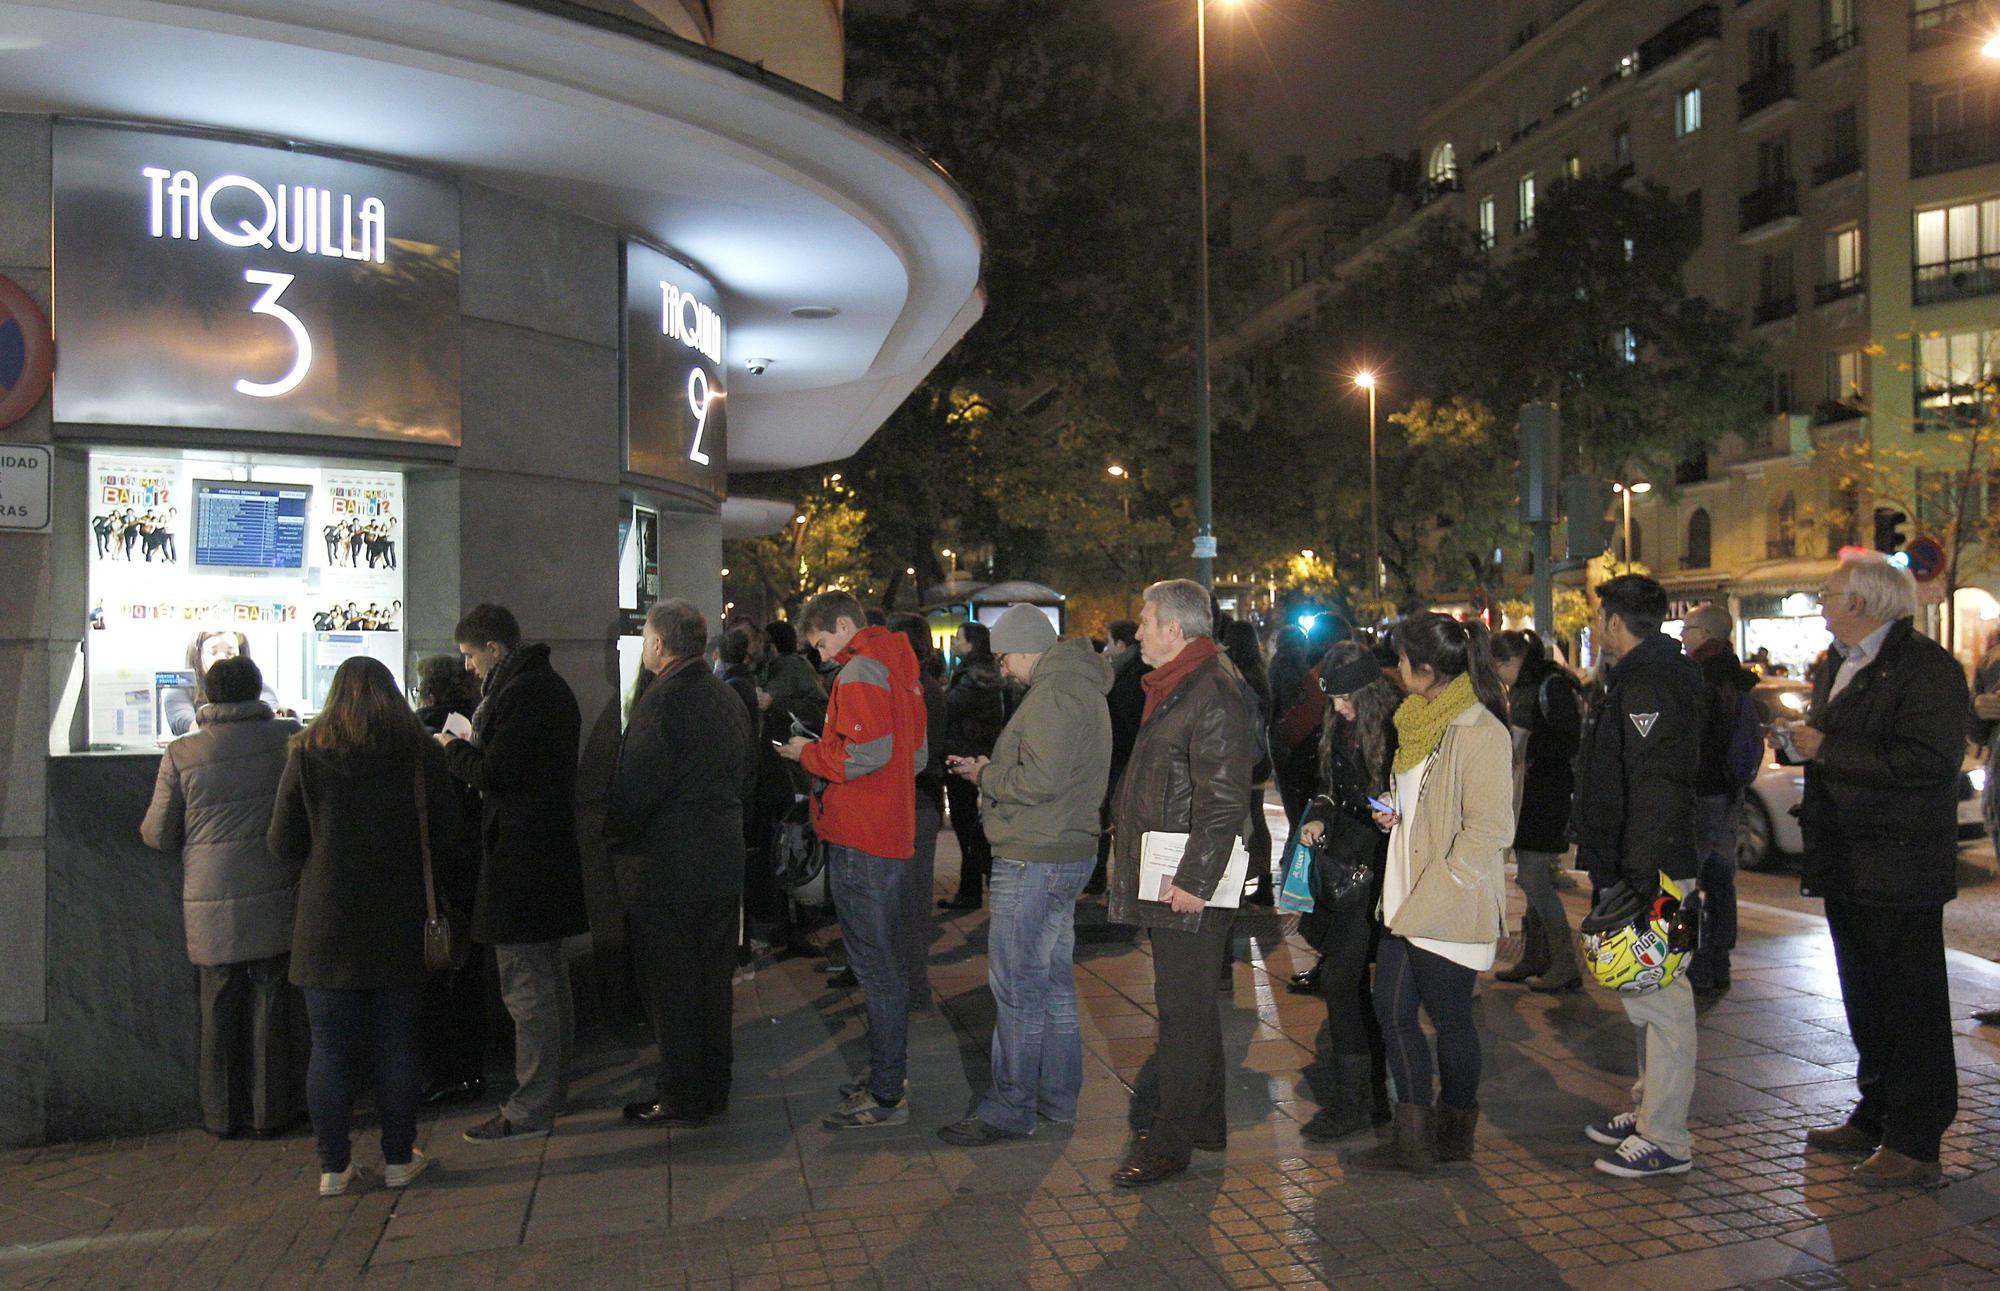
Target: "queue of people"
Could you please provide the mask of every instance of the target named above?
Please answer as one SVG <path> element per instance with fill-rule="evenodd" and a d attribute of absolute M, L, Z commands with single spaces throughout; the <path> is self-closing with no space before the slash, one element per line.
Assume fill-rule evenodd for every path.
<path fill-rule="evenodd" d="M 1142 1188 L 1228 1143 L 1221 995 L 1237 909 L 1260 896 L 1310 894 L 1298 931 L 1321 958 L 1309 981 L 1327 1015 L 1307 1078 L 1319 1108 L 1302 1133 L 1321 1145 L 1378 1132 L 1359 1167 L 1422 1173 L 1475 1156 L 1483 1057 L 1474 999 L 1480 976 L 1560 994 L 1590 978 L 1615 990 L 1634 1030 L 1639 1072 L 1631 1105 L 1583 1128 L 1609 1176 L 1642 1179 L 1692 1170 L 1697 996 L 1727 991 L 1734 918 L 1732 822 L 1762 746 L 1805 767 L 1806 892 L 1824 897 L 1858 1062 L 1858 1101 L 1845 1121 L 1809 1133 L 1811 1149 L 1864 1156 L 1853 1177 L 1876 1187 L 1932 1184 L 1957 1101 L 1940 914 L 1953 889 L 1957 768 L 1973 707 L 1958 663 L 1916 630 L 1910 576 L 1869 554 L 1842 563 L 1822 597 L 1833 641 L 1804 724 L 1759 727 L 1724 609 L 1704 605 L 1670 638 L 1660 584 L 1631 574 L 1598 587 L 1596 698 L 1533 637 L 1429 612 L 1406 617 L 1378 642 L 1281 633 L 1268 668 L 1249 625 L 1227 625 L 1197 583 L 1155 582 L 1101 652 L 1028 605 L 960 630 L 958 665 L 944 676 L 921 618 L 883 620 L 843 590 L 820 594 L 791 625 L 731 626 L 717 639 L 695 605 L 662 601 L 645 618 L 641 677 L 605 796 L 604 831 L 635 982 L 660 1058 L 649 1093 L 623 1110 L 633 1124 L 695 1128 L 727 1115 L 733 1081 L 731 977 L 752 918 L 771 783 L 804 782 L 846 956 L 866 1010 L 868 1059 L 821 1118 L 828 1130 L 863 1131 L 909 1120 L 908 1018 L 928 1004 L 935 839 L 948 812 L 964 856 L 952 910 L 987 905 L 987 971 L 996 1009 L 986 1090 L 940 1137 L 974 1149 L 1075 1120 L 1084 1072 L 1074 964 L 1076 902 L 1101 881 L 1111 921 L 1144 930 L 1153 956 L 1159 1043 L 1132 1088 L 1133 1145 L 1112 1180 Z M 358 1180 L 350 1132 L 357 1089 L 372 1079 L 387 1187 L 406 1187 L 427 1168 L 414 1136 L 422 1102 L 485 1097 L 482 967 L 446 951 L 454 935 L 488 949 L 515 1038 L 514 1088 L 465 1138 L 484 1145 L 548 1134 L 565 1110 L 575 1031 L 569 964 L 587 936 L 576 809 L 580 712 L 569 686 L 503 606 L 477 605 L 456 626 L 459 659 L 425 662 L 415 712 L 379 661 L 346 660 L 309 725 L 278 715 L 240 641 L 203 659 L 195 733 L 168 746 L 142 833 L 149 846 L 183 852 L 189 957 L 201 974 L 200 1104 L 210 1133 L 275 1135 L 310 1115 L 326 1197 Z M 1594 891 L 1579 951 L 1552 875 L 1571 843 Z M 1510 855 L 1527 905 L 1519 960 L 1496 972 Z M 1292 829 L 1280 853 L 1258 835 L 1265 779 L 1276 779 Z"/>

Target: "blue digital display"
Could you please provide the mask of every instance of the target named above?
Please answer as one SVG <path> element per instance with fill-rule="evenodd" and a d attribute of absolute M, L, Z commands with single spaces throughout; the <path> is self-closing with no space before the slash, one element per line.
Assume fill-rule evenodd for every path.
<path fill-rule="evenodd" d="M 239 570 L 301 571 L 305 562 L 305 534 L 311 487 L 302 485 L 261 485 L 197 480 L 195 484 L 195 566 Z"/>

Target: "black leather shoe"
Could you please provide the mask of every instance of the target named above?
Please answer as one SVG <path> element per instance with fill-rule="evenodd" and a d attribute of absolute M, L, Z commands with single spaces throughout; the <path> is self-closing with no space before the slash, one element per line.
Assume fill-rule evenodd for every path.
<path fill-rule="evenodd" d="M 1287 979 L 1286 988 L 1291 993 L 1305 995 L 1314 995 L 1318 993 L 1318 985 L 1320 965 L 1316 963 L 1313 967 L 1294 974 Z"/>
<path fill-rule="evenodd" d="M 1146 1151 L 1142 1147 L 1113 1173 L 1112 1182 L 1117 1186 L 1131 1188 L 1151 1185 L 1184 1171 L 1189 1163 L 1185 1161 L 1175 1161 L 1166 1156 Z"/>
<path fill-rule="evenodd" d="M 683 1110 L 664 1102 L 635 1102 L 624 1106 L 623 1113 L 624 1120 L 636 1123 L 672 1127 L 696 1127 L 707 1123 L 710 1118 L 708 1114 Z"/>
<path fill-rule="evenodd" d="M 970 1147 L 983 1146 L 1024 1137 L 999 1128 L 975 1115 L 942 1127 L 936 1132 L 942 1140 L 955 1146 Z"/>

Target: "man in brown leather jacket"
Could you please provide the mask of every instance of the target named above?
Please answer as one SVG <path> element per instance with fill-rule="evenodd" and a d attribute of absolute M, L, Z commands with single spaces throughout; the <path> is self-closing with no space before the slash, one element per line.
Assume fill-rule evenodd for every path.
<path fill-rule="evenodd" d="M 1144 717 L 1113 801 L 1115 841 L 1109 883 L 1111 919 L 1148 928 L 1154 955 L 1160 1042 L 1134 1093 L 1133 1121 L 1144 1137 L 1112 1179 L 1121 1186 L 1149 1185 L 1187 1168 L 1193 1149 L 1220 1150 L 1226 1140 L 1224 1067 L 1215 987 L 1229 936 L 1231 909 L 1211 909 L 1244 819 L 1257 740 L 1238 673 L 1215 645 L 1208 593 L 1190 580 L 1168 580 L 1147 588 L 1137 634 L 1143 659 L 1155 669 L 1142 680 L 1146 695 Z M 1188 835 L 1184 856 L 1162 901 L 1140 897 L 1140 844 L 1148 831 Z"/>

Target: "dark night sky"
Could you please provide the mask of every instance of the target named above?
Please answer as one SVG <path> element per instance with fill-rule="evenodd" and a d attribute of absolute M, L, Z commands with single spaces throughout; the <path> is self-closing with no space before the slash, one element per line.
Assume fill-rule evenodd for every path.
<path fill-rule="evenodd" d="M 1211 109 L 1218 127 L 1251 145 L 1263 161 L 1274 163 L 1288 152 L 1306 155 L 1309 175 L 1322 175 L 1336 162 L 1362 152 L 1413 149 L 1415 121 L 1431 102 L 1456 88 L 1493 59 L 1495 14 L 1491 0 L 1245 0 L 1238 10 L 1227 0 L 1210 0 Z M 1147 71 L 1162 85 L 1192 85 L 1194 0 L 1097 0 L 1140 46 Z M 1254 98 L 1248 106 L 1240 100 L 1246 86 Z"/>

